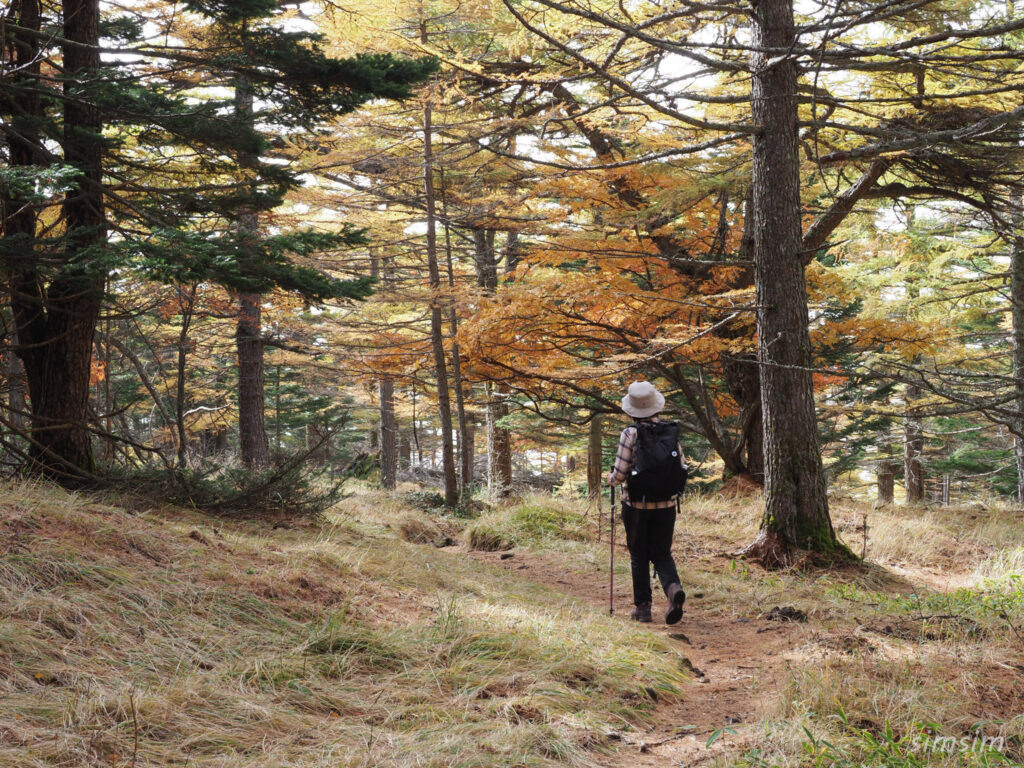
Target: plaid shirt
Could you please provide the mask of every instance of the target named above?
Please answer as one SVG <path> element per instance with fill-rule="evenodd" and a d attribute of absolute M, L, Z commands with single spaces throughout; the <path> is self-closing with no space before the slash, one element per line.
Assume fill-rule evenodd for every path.
<path fill-rule="evenodd" d="M 635 426 L 629 426 L 622 430 L 613 467 L 608 477 L 608 484 L 613 486 L 622 484 L 621 497 L 623 502 L 636 509 L 663 509 L 675 507 L 675 497 L 665 501 L 654 501 L 650 502 L 642 501 L 633 502 L 629 498 L 625 481 L 628 477 L 633 466 L 635 449 L 637 437 L 637 430 Z M 686 468 L 686 460 L 680 445 L 678 447 L 681 465 Z M 657 422 L 654 418 L 643 421 Z"/>

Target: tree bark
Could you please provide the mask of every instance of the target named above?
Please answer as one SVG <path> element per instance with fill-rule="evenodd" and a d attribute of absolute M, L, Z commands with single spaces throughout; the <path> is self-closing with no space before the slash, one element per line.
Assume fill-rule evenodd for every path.
<path fill-rule="evenodd" d="M 509 414 L 507 399 L 507 388 L 489 383 L 486 386 L 487 408 L 488 463 L 488 483 L 491 494 L 500 498 L 505 498 L 511 495 L 512 481 L 511 438 L 509 431 L 499 425 L 499 421 Z"/>
<path fill-rule="evenodd" d="M 496 290 L 498 279 L 498 270 L 494 244 L 495 236 L 494 230 L 474 227 L 472 231 L 474 246 L 474 258 L 477 274 L 477 281 L 479 286 L 489 292 Z"/>
<path fill-rule="evenodd" d="M 443 172 L 441 178 L 442 185 L 441 193 L 445 240 L 446 267 L 449 292 L 448 303 L 448 319 L 452 341 L 452 370 L 455 393 L 458 430 L 460 496 L 465 497 L 470 491 L 473 481 L 473 436 L 469 426 L 465 403 L 465 394 L 458 340 L 458 318 L 455 293 L 455 281 L 450 227 L 448 221 L 447 198 Z"/>
<path fill-rule="evenodd" d="M 95 251 L 106 243 L 106 222 L 102 184 L 102 115 L 81 87 L 99 67 L 99 0 L 64 0 L 64 36 L 63 65 L 67 76 L 64 83 L 64 161 L 80 170 L 76 188 L 67 193 L 62 206 L 66 230 L 63 262 L 47 286 L 35 265 L 36 212 L 26 201 L 4 200 L 5 259 L 10 278 L 11 301 L 19 344 L 18 353 L 25 367 L 31 407 L 31 458 L 43 474 L 72 485 L 93 474 L 94 459 L 87 422 L 93 341 L 107 275 L 95 267 Z M 37 131 L 44 113 L 38 94 L 39 63 L 37 38 L 30 33 L 21 36 L 14 32 L 15 59 L 26 91 L 18 103 L 17 137 L 10 140 L 11 166 L 45 165 Z M 27 30 L 40 30 L 40 9 L 36 0 L 21 0 L 18 23 Z M 13 259 L 14 245 L 21 250 Z"/>
<path fill-rule="evenodd" d="M 588 437 L 587 470 L 588 498 L 592 501 L 599 500 L 601 494 L 603 470 L 602 462 L 603 456 L 603 425 L 604 415 L 600 413 L 594 413 L 590 421 Z"/>
<path fill-rule="evenodd" d="M 924 483 L 923 467 L 921 458 L 924 442 L 923 427 L 920 415 L 914 404 L 921 396 L 921 388 L 911 384 L 906 386 L 905 393 L 907 408 L 904 423 L 904 480 L 906 500 L 907 505 L 923 501 Z"/>
<path fill-rule="evenodd" d="M 27 425 L 26 415 L 28 406 L 24 382 L 25 372 L 23 364 L 17 354 L 12 351 L 8 351 L 3 354 L 3 373 L 7 391 L 7 419 L 14 433 L 23 433 Z"/>
<path fill-rule="evenodd" d="M 510 274 L 514 272 L 520 261 L 522 253 L 522 248 L 519 241 L 519 232 L 515 230 L 510 230 L 507 234 L 504 248 L 505 274 Z"/>
<path fill-rule="evenodd" d="M 488 449 L 488 487 L 491 494 L 502 498 L 510 496 L 513 476 L 511 460 L 511 436 L 508 430 L 498 423 L 509 414 L 507 397 L 508 387 L 500 384 L 496 385 L 488 383 L 486 387 L 487 413 L 486 418 Z M 497 290 L 498 273 L 494 241 L 495 231 L 482 228 L 473 228 L 472 233 L 474 245 L 474 260 L 477 272 L 478 285 L 486 292 L 493 293 Z M 506 259 L 515 249 L 510 250 L 506 242 Z"/>
<path fill-rule="evenodd" d="M 238 395 L 240 448 L 242 461 L 247 467 L 258 470 L 270 465 L 269 442 L 265 427 L 265 380 L 261 317 L 262 308 L 259 294 L 241 294 L 239 298 L 239 316 L 236 328 L 236 344 L 239 372 L 239 391 Z"/>
<path fill-rule="evenodd" d="M 440 289 L 441 285 L 437 252 L 436 219 L 436 199 L 433 176 L 432 121 L 432 108 L 429 100 L 424 106 L 424 146 L 423 150 L 424 164 L 424 185 L 427 219 L 427 255 L 429 282 L 431 293 L 431 340 L 433 352 L 441 437 L 442 463 L 446 506 L 455 507 L 459 497 L 453 446 L 451 408 L 448 381 L 446 354 L 444 347 L 443 324 Z M 426 38 L 425 22 L 421 22 L 421 37 Z"/>
<path fill-rule="evenodd" d="M 188 441 L 185 423 L 185 414 L 187 406 L 186 369 L 186 363 L 189 346 L 189 334 L 193 315 L 193 311 L 196 295 L 196 286 L 192 285 L 187 289 L 179 285 L 179 305 L 182 317 L 182 322 L 179 334 L 177 348 L 176 391 L 176 404 L 175 419 L 178 439 L 177 454 L 178 468 L 186 467 L 188 458 L 187 447 Z"/>
<path fill-rule="evenodd" d="M 879 464 L 876 475 L 877 491 L 877 500 L 878 506 L 892 504 L 894 500 L 895 473 L 895 469 L 892 463 L 887 460 Z"/>
<path fill-rule="evenodd" d="M 384 376 L 378 382 L 380 415 L 380 459 L 381 481 L 383 487 L 392 491 L 396 486 L 398 459 L 398 429 L 394 399 L 394 383 L 391 378 Z"/>
<path fill-rule="evenodd" d="M 239 313 L 236 329 L 236 345 L 239 373 L 239 431 L 241 458 L 244 464 L 251 469 L 258 470 L 266 468 L 270 463 L 269 443 L 265 423 L 265 392 L 264 349 L 261 319 L 262 308 L 259 294 L 246 293 L 238 295 Z M 253 119 L 253 91 L 245 76 L 239 75 L 235 83 L 234 106 L 236 120 L 250 124 Z M 250 207 L 243 207 L 236 216 L 235 225 L 242 235 L 255 239 L 259 236 L 257 214 Z M 248 152 L 242 152 L 237 161 L 246 177 L 253 175 L 258 164 L 258 157 Z"/>
<path fill-rule="evenodd" d="M 407 434 L 402 434 L 399 441 L 398 450 L 398 455 L 399 459 L 398 466 L 404 469 L 409 469 L 411 465 L 412 447 L 409 438 Z"/>
<path fill-rule="evenodd" d="M 830 555 L 840 549 L 829 516 L 825 476 L 820 453 L 814 401 L 806 287 L 801 240 L 801 212 L 797 115 L 797 69 L 794 60 L 766 52 L 791 50 L 796 44 L 792 0 L 760 0 L 752 17 L 754 25 L 752 64 L 752 117 L 759 130 L 753 141 L 752 207 L 757 307 L 758 361 L 760 365 L 766 488 L 766 506 L 758 538 L 744 552 L 769 568 L 789 564 L 798 549 Z"/>
<path fill-rule="evenodd" d="M 1011 299 L 1013 350 L 1013 367 L 1015 406 L 1016 413 L 1013 420 L 1014 448 L 1017 470 L 1018 504 L 1024 508 L 1024 230 L 1024 199 L 1018 194 L 1013 196 L 1011 203 L 1012 240 L 1011 245 Z"/>

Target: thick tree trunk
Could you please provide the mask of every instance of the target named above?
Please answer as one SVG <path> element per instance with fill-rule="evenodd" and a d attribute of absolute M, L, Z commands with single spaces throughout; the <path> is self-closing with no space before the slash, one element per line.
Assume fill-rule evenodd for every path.
<path fill-rule="evenodd" d="M 409 438 L 407 434 L 402 434 L 399 441 L 398 452 L 399 459 L 398 466 L 402 469 L 409 469 L 411 465 L 412 447 Z"/>
<path fill-rule="evenodd" d="M 497 286 L 498 270 L 494 244 L 495 238 L 495 230 L 480 228 L 472 228 L 472 234 L 474 245 L 474 258 L 476 266 L 478 285 L 491 293 Z"/>
<path fill-rule="evenodd" d="M 487 408 L 488 465 L 488 483 L 491 494 L 500 498 L 506 498 L 511 494 L 512 482 L 511 437 L 509 431 L 499 425 L 499 421 L 509 414 L 507 399 L 507 388 L 488 384 L 486 388 Z"/>
<path fill-rule="evenodd" d="M 394 399 L 394 381 L 389 377 L 383 377 L 378 381 L 380 416 L 380 434 L 379 438 L 381 482 L 384 488 L 391 490 L 396 487 L 398 459 L 398 429 Z"/>
<path fill-rule="evenodd" d="M 241 459 L 247 467 L 258 470 L 270 465 L 269 443 L 265 424 L 265 382 L 261 316 L 262 310 L 260 296 L 256 294 L 239 294 L 239 315 L 236 327 L 236 344 L 239 372 L 239 430 Z M 241 122 L 251 122 L 253 118 L 253 94 L 251 85 L 243 75 L 236 79 L 234 101 L 235 117 Z M 242 235 L 256 239 L 258 235 L 258 222 L 256 212 L 245 206 L 237 215 L 235 225 Z M 254 174 L 259 160 L 254 154 L 244 152 L 237 159 L 244 174 Z"/>
<path fill-rule="evenodd" d="M 331 456 L 331 437 L 329 427 L 323 422 L 315 419 L 305 426 L 307 450 L 311 451 L 310 459 L 321 465 L 329 463 Z"/>
<path fill-rule="evenodd" d="M 11 350 L 3 354 L 3 373 L 7 394 L 7 420 L 12 430 L 16 433 L 24 433 L 28 422 L 26 417 L 28 405 L 26 396 L 24 367 L 18 355 Z M 15 340 L 14 347 L 18 346 Z"/>
<path fill-rule="evenodd" d="M 22 0 L 11 9 L 10 16 L 15 25 L 7 42 L 12 52 L 10 61 L 16 73 L 11 79 L 12 88 L 20 86 L 23 90 L 17 97 L 18 105 L 3 103 L 3 111 L 12 115 L 10 132 L 7 137 L 9 164 L 15 168 L 35 165 L 38 157 L 38 134 L 31 121 L 40 119 L 42 108 L 38 94 L 34 92 L 40 70 L 37 36 L 30 34 L 39 31 L 41 21 L 37 0 Z M 26 201 L 11 197 L 0 197 L 0 214 L 2 218 L 2 263 L 6 273 L 13 274 L 32 267 L 34 259 L 32 242 L 36 232 L 37 214 L 35 208 Z M 9 341 L 13 349 L 4 353 L 4 376 L 7 388 L 8 422 L 15 433 L 25 433 L 28 426 L 25 381 L 26 372 L 21 357 L 32 352 L 22 349 L 15 329 Z M 31 312 L 42 312 L 42 306 L 31 307 Z M 29 34 L 19 33 L 18 28 L 25 29 Z M 15 454 L 11 460 L 21 458 Z"/>
<path fill-rule="evenodd" d="M 796 45 L 792 0 L 760 0 L 753 15 L 755 52 L 752 56 L 752 116 L 760 131 L 754 138 L 753 157 L 752 201 L 757 309 L 758 359 L 760 364 L 766 487 L 766 507 L 759 536 L 744 552 L 770 568 L 788 564 L 797 549 L 830 554 L 840 549 L 828 512 L 825 476 L 820 454 L 813 391 L 806 285 L 801 244 L 801 212 L 797 118 L 797 70 L 795 62 L 782 54 Z"/>
<path fill-rule="evenodd" d="M 446 353 L 444 346 L 443 324 L 440 289 L 441 285 L 437 251 L 436 222 L 436 199 L 433 176 L 432 127 L 432 108 L 428 101 L 424 108 L 424 188 L 427 213 L 427 255 L 429 282 L 431 293 L 431 338 L 433 353 L 441 437 L 442 462 L 446 506 L 453 507 L 457 505 L 459 496 L 453 445 L 451 407 L 448 380 Z"/>
<path fill-rule="evenodd" d="M 730 462 L 739 468 L 732 470 L 732 474 L 743 474 L 756 484 L 764 484 L 763 426 L 760 373 L 755 355 L 722 355 L 720 359 L 722 363 L 723 376 L 729 391 L 739 408 L 741 425 L 739 439 L 729 461 L 725 461 L 726 469 L 730 470 Z M 741 334 L 716 334 L 723 338 L 739 338 Z"/>
<path fill-rule="evenodd" d="M 65 46 L 63 52 L 64 70 L 76 75 L 65 80 L 64 133 L 62 141 L 65 162 L 79 169 L 78 188 L 68 192 L 62 205 L 66 228 L 64 262 L 45 290 L 33 260 L 36 214 L 21 201 L 5 201 L 4 235 L 17 237 L 24 251 L 14 264 L 7 253 L 13 312 L 31 400 L 31 456 L 43 473 L 65 482 L 77 482 L 94 471 L 94 460 L 87 421 L 93 341 L 106 275 L 95 267 L 95 253 L 106 241 L 106 222 L 102 186 L 102 117 L 80 86 L 99 65 L 99 5 L 97 0 L 66 0 L 63 6 Z M 11 142 L 11 165 L 32 165 L 43 161 L 33 120 L 43 114 L 37 96 L 29 93 L 19 105 L 27 133 Z M 40 28 L 39 6 L 32 0 L 22 0 L 20 21 L 28 30 Z M 26 37 L 16 43 L 16 57 L 35 56 L 35 44 Z M 38 64 L 26 59 L 25 85 L 37 88 Z"/>
<path fill-rule="evenodd" d="M 905 392 L 907 407 L 904 423 L 904 480 L 906 500 L 907 504 L 919 503 L 923 500 L 924 492 L 924 480 L 923 467 L 921 458 L 924 444 L 923 425 L 918 411 L 914 404 L 921 397 L 921 388 L 915 385 L 907 385 Z"/>
<path fill-rule="evenodd" d="M 238 399 L 240 450 L 243 463 L 253 469 L 262 469 L 270 464 L 269 443 L 265 427 L 265 402 L 264 347 L 262 339 L 261 310 L 260 296 L 253 294 L 241 294 L 239 298 L 239 316 L 236 328 L 236 344 L 239 372 L 239 388 Z"/>
<path fill-rule="evenodd" d="M 603 468 L 602 464 L 603 454 L 603 425 L 604 415 L 600 413 L 594 413 L 589 424 L 587 461 L 588 498 L 592 501 L 600 500 L 602 485 Z"/>

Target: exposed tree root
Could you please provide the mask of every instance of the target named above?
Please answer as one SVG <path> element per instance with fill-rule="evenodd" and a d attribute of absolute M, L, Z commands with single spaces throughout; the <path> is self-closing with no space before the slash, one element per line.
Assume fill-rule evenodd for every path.
<path fill-rule="evenodd" d="M 768 570 L 778 570 L 788 568 L 832 568 L 838 566 L 846 566 L 859 563 L 859 559 L 842 542 L 836 541 L 830 551 L 822 552 L 803 549 L 790 545 L 780 534 L 763 528 L 755 540 L 744 548 L 735 553 L 735 556 L 755 563 Z"/>
<path fill-rule="evenodd" d="M 755 540 L 743 549 L 736 553 L 737 556 L 759 564 L 767 570 L 777 570 L 789 567 L 793 561 L 793 554 L 786 540 L 776 533 L 766 529 L 762 529 Z"/>

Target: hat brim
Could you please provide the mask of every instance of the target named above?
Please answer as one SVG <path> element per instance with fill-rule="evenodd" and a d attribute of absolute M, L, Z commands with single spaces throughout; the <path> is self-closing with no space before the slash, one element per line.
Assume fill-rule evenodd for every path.
<path fill-rule="evenodd" d="M 655 389 L 655 404 L 647 408 L 639 409 L 630 405 L 628 393 L 622 400 L 621 405 L 623 411 L 627 414 L 635 418 L 644 418 L 655 415 L 664 409 L 665 401 L 665 397 Z"/>

